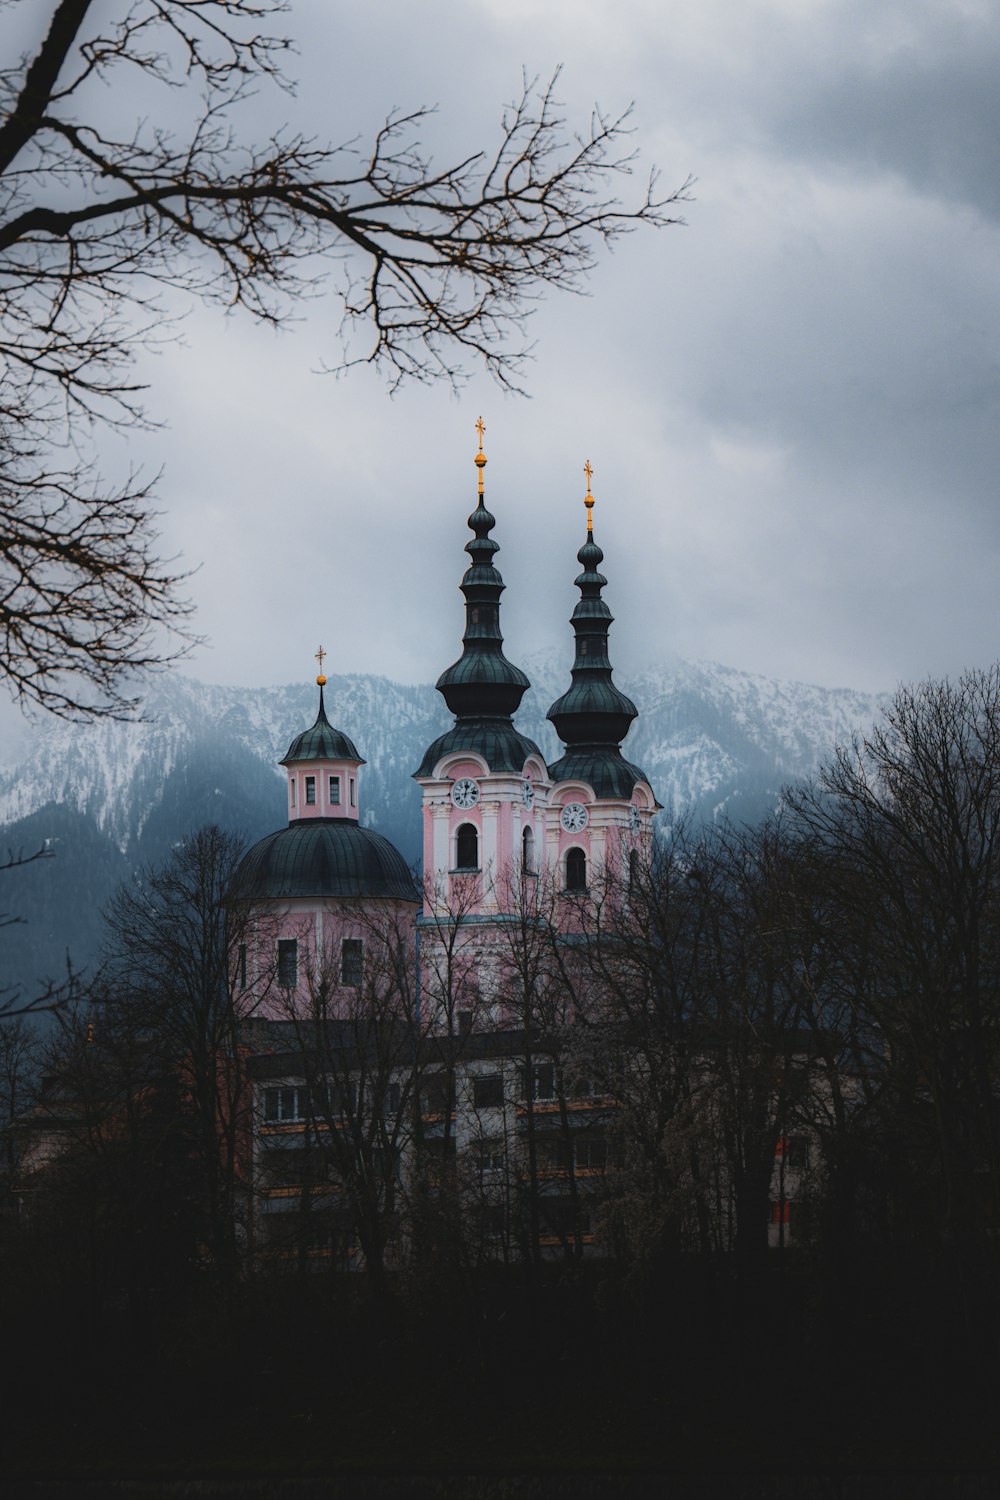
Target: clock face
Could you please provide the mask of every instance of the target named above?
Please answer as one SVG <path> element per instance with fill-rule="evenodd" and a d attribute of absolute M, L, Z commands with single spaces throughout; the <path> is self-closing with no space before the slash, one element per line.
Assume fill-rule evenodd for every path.
<path fill-rule="evenodd" d="M 480 789 L 478 783 L 470 778 L 460 778 L 453 783 L 451 790 L 451 798 L 454 805 L 461 809 L 469 809 L 476 805 L 480 797 Z"/>
<path fill-rule="evenodd" d="M 637 806 L 631 804 L 629 811 L 630 829 L 633 834 L 637 834 L 640 830 L 641 822 L 640 812 Z"/>
<path fill-rule="evenodd" d="M 562 828 L 567 832 L 580 832 L 586 827 L 589 820 L 586 808 L 581 804 L 574 802 L 564 806 L 561 812 L 560 820 Z"/>
<path fill-rule="evenodd" d="M 521 793 L 524 806 L 529 809 L 532 807 L 534 799 L 534 788 L 532 782 L 526 779 L 522 784 Z"/>

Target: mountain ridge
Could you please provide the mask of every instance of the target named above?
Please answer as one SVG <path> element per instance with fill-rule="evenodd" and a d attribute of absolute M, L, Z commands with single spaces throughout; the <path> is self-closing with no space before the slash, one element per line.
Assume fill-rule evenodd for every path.
<path fill-rule="evenodd" d="M 28 726 L 20 753 L 0 763 L 0 817 L 6 848 L 28 852 L 47 841 L 54 857 L 9 874 L 2 908 L 29 922 L 4 929 L 0 983 L 32 984 L 62 968 L 67 946 L 74 963 L 92 965 L 98 952 L 99 911 L 117 883 L 164 859 L 179 840 L 206 822 L 217 822 L 252 841 L 286 822 L 284 779 L 278 764 L 294 736 L 316 718 L 317 693 L 311 682 L 252 689 L 205 684 L 172 672 L 149 680 L 140 721 L 75 725 L 49 720 Z M 752 822 L 777 805 L 783 784 L 811 775 L 836 743 L 871 724 L 889 695 L 788 683 L 716 664 L 669 658 L 659 665 L 615 674 L 620 684 L 641 712 L 622 748 L 628 759 L 643 767 L 668 818 L 685 812 L 697 820 L 728 814 Z M 328 715 L 354 740 L 366 761 L 361 789 L 362 821 L 391 839 L 414 864 L 420 855 L 420 796 L 411 778 L 428 744 L 452 723 L 450 714 L 431 684 L 403 685 L 381 675 L 333 675 L 327 687 Z M 569 682 L 570 661 L 560 653 L 535 652 L 522 663 L 533 683 L 516 717 L 519 729 L 537 742 L 550 763 L 561 751 L 544 713 Z"/>

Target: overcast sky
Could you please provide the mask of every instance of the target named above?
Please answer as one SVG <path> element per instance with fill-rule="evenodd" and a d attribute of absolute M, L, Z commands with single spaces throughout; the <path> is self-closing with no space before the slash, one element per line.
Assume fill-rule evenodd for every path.
<path fill-rule="evenodd" d="M 671 653 L 823 684 L 874 688 L 991 663 L 998 654 L 1000 332 L 1000 6 L 975 0 L 475 0 L 351 5 L 297 1 L 287 23 L 300 45 L 297 99 L 259 105 L 261 123 L 278 112 L 331 141 L 371 132 L 390 106 L 439 105 L 430 133 L 439 160 L 494 144 L 501 107 L 518 92 L 522 67 L 544 76 L 562 64 L 559 95 L 582 127 L 593 102 L 617 112 L 634 99 L 639 192 L 653 162 L 667 187 L 698 178 L 685 228 L 638 232 L 603 259 L 586 298 L 551 296 L 533 317 L 529 399 L 507 397 L 477 372 L 462 395 L 411 388 L 390 399 L 380 378 L 362 369 L 339 381 L 313 372 L 336 355 L 337 306 L 331 298 L 306 305 L 297 329 L 279 335 L 201 308 L 186 320 L 186 344 L 152 362 L 150 409 L 170 425 L 140 451 L 165 471 L 159 488 L 165 546 L 196 566 L 197 627 L 210 638 L 186 669 L 207 681 L 264 684 L 311 676 L 319 642 L 331 652 L 326 669 L 431 681 L 459 652 L 465 519 L 475 499 L 475 417 L 485 417 L 488 503 L 496 515 L 508 656 L 569 646 L 575 555 L 584 535 L 583 460 L 591 459 L 616 666 L 627 671 Z"/>

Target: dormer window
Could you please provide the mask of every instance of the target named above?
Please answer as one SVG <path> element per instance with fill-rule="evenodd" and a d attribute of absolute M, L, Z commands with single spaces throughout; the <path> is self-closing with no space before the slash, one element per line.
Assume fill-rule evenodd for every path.
<path fill-rule="evenodd" d="M 313 775 L 307 775 L 305 779 L 305 801 L 307 805 L 316 805 L 316 777 Z"/>
<path fill-rule="evenodd" d="M 340 785 L 340 777 L 332 774 L 329 778 L 329 802 L 331 806 L 339 806 L 341 798 Z"/>

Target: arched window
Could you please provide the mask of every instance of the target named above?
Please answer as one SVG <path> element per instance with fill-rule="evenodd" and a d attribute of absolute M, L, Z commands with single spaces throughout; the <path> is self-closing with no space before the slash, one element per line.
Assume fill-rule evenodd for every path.
<path fill-rule="evenodd" d="M 464 823 L 458 828 L 456 836 L 456 856 L 455 865 L 456 869 L 466 871 L 475 870 L 479 868 L 478 847 L 478 835 L 476 827 L 470 823 Z"/>
<path fill-rule="evenodd" d="M 522 867 L 525 874 L 535 874 L 534 847 L 534 841 L 533 830 L 527 826 L 522 833 Z"/>
<path fill-rule="evenodd" d="M 573 847 L 567 853 L 565 862 L 566 882 L 566 891 L 584 892 L 587 888 L 586 857 L 584 850 L 578 847 Z"/>

